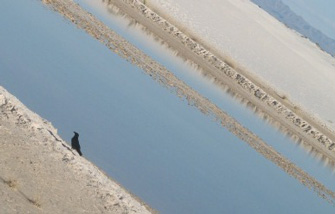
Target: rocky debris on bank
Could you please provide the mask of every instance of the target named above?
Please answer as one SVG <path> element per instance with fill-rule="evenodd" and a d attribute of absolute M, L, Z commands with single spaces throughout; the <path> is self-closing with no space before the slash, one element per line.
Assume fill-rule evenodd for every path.
<path fill-rule="evenodd" d="M 0 86 L 0 213 L 117 213 L 152 213 L 149 207 L 136 198 L 107 176 L 92 163 L 73 152 L 66 142 L 63 141 L 57 134 L 57 130 L 48 122 L 29 110 L 14 97 Z"/>

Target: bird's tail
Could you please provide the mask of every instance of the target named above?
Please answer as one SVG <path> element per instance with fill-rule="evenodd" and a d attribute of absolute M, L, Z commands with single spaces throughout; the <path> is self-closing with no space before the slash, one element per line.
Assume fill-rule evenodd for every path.
<path fill-rule="evenodd" d="M 82 156 L 82 154 L 80 150 L 78 150 L 79 155 Z"/>

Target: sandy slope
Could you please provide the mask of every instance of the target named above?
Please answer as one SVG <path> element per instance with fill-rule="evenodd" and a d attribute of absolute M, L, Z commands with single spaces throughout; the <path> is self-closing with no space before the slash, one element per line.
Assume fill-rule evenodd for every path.
<path fill-rule="evenodd" d="M 150 8 L 154 8 L 161 14 L 165 14 L 168 19 L 190 33 L 194 37 L 209 46 L 215 54 L 228 55 L 238 63 L 238 67 L 243 68 L 244 74 L 268 91 L 273 90 L 292 102 L 296 106 L 308 112 L 309 116 L 313 115 L 314 119 L 320 119 L 326 125 L 334 131 L 335 127 L 335 112 L 333 107 L 335 103 L 334 95 L 335 87 L 333 83 L 335 79 L 335 58 L 322 51 L 314 44 L 275 19 L 250 1 L 240 0 L 213 0 L 209 2 L 205 0 L 198 0 L 195 5 L 189 0 L 150 0 L 146 3 Z"/>
<path fill-rule="evenodd" d="M 66 143 L 57 135 L 57 131 L 51 124 L 29 110 L 0 86 L 0 205 L 0 213 L 151 213 L 149 208 L 125 190 L 120 185 L 113 181 L 89 161 L 72 151 Z"/>

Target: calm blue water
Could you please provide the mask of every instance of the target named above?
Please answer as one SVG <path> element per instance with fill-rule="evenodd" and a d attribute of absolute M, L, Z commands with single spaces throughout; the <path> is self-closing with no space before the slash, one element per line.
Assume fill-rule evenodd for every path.
<path fill-rule="evenodd" d="M 334 171 L 329 168 L 325 168 L 324 163 L 318 161 L 307 153 L 303 148 L 299 148 L 297 144 L 291 139 L 287 137 L 262 119 L 254 114 L 254 112 L 242 105 L 235 99 L 216 86 L 209 80 L 203 77 L 197 69 L 175 55 L 176 54 L 151 36 L 144 32 L 140 26 L 130 25 L 130 21 L 117 15 L 107 8 L 107 4 L 100 0 L 91 1 L 89 0 L 75 0 L 84 8 L 92 13 L 110 27 L 148 55 L 167 68 L 179 78 L 206 97 L 250 130 L 259 136 L 278 151 L 293 162 L 315 177 L 335 192 L 335 178 Z"/>
<path fill-rule="evenodd" d="M 69 141 L 74 131 L 79 132 L 84 156 L 95 163 L 132 192 L 162 213 L 333 213 L 335 208 L 270 162 L 265 159 L 229 132 L 204 115 L 152 80 L 139 69 L 125 61 L 57 14 L 49 10 L 36 0 L 6 0 L 1 3 L 0 14 L 0 84 L 16 96 L 31 109 L 52 122 L 64 139 Z M 230 113 L 237 109 L 243 122 L 252 124 L 255 118 L 239 105 L 227 96 L 222 96 L 220 105 L 226 111 Z M 197 82 L 208 91 L 213 91 L 213 97 L 222 93 L 209 87 L 207 83 L 196 79 L 189 82 Z M 326 176 L 319 176 L 328 182 L 328 171 L 322 170 Z M 289 144 L 283 148 L 294 153 L 300 150 L 287 148 Z M 271 136 L 271 132 L 263 136 Z M 282 136 L 283 141 L 289 140 Z M 308 158 L 301 158 L 307 162 Z M 243 114 L 248 116 L 243 119 Z"/>

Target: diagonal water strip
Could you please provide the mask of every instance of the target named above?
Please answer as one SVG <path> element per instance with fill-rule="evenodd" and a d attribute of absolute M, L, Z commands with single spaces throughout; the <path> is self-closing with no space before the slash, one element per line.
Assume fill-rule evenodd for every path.
<path fill-rule="evenodd" d="M 309 188 L 314 190 L 319 196 L 325 199 L 330 203 L 335 204 L 335 193 L 328 189 L 322 184 L 288 160 L 247 129 L 241 125 L 234 119 L 215 105 L 185 84 L 168 71 L 142 52 L 130 44 L 87 12 L 82 9 L 76 4 L 71 1 L 59 0 L 43 0 L 41 1 L 51 6 L 51 8 L 58 12 L 75 24 L 80 28 L 84 29 L 87 33 L 104 44 L 110 49 L 122 57 L 141 68 L 155 80 L 163 86 L 176 93 L 180 98 L 185 99 L 193 106 L 199 109 L 201 112 L 214 118 L 218 121 L 231 132 L 244 141 L 267 159 L 271 161 L 281 168 L 287 173 Z"/>

